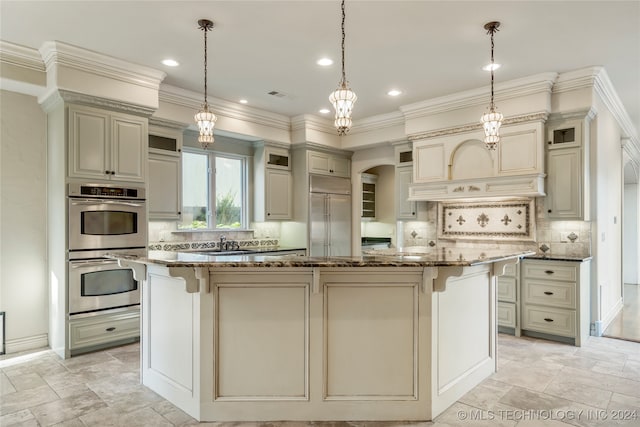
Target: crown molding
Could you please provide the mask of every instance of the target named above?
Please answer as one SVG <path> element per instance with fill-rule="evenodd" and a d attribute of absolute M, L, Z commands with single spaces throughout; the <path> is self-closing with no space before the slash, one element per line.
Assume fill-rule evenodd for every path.
<path fill-rule="evenodd" d="M 148 121 L 149 126 L 154 126 L 168 128 L 176 130 L 184 130 L 189 127 L 189 124 L 168 119 L 151 116 Z"/>
<path fill-rule="evenodd" d="M 303 115 L 299 115 L 291 118 L 291 131 L 304 130 L 311 130 L 328 133 L 335 133 L 336 131 L 332 121 L 324 118 L 309 114 L 305 114 Z"/>
<path fill-rule="evenodd" d="M 640 145 L 638 131 L 635 127 L 630 118 L 612 83 L 611 82 L 605 69 L 604 68 L 600 68 L 595 80 L 594 88 L 595 92 L 601 99 L 605 105 L 611 112 L 621 127 L 625 136 L 629 138 L 634 145 Z"/>
<path fill-rule="evenodd" d="M 349 135 L 385 129 L 396 126 L 405 126 L 405 117 L 401 111 L 396 111 L 369 117 L 355 121 L 349 133 Z"/>
<path fill-rule="evenodd" d="M 411 119 L 429 115 L 437 114 L 470 107 L 478 105 L 486 105 L 489 94 L 489 89 L 485 87 L 461 92 L 407 105 L 401 106 L 400 109 L 406 119 Z M 495 96 L 498 101 L 526 96 L 539 93 L 548 93 L 550 94 L 558 76 L 556 72 L 548 72 L 500 83 L 495 85 Z"/>
<path fill-rule="evenodd" d="M 460 126 L 445 128 L 429 131 L 411 134 L 406 137 L 410 141 L 420 140 L 432 138 L 449 135 L 467 133 L 483 129 L 482 123 L 470 123 Z M 503 126 L 538 121 L 545 122 L 549 115 L 547 111 L 508 117 L 504 119 Z"/>
<path fill-rule="evenodd" d="M 39 51 L 35 49 L 15 44 L 0 39 L 0 62 L 3 63 L 25 68 L 35 71 L 46 73 L 46 68 Z"/>
<path fill-rule="evenodd" d="M 602 69 L 602 67 L 590 67 L 586 68 L 560 73 L 552 91 L 555 94 L 586 88 L 591 89 L 594 85 L 598 75 Z"/>
<path fill-rule="evenodd" d="M 109 99 L 61 89 L 54 88 L 46 93 L 37 100 L 41 105 L 44 111 L 48 111 L 60 102 L 70 103 L 94 107 L 130 114 L 146 117 L 150 116 L 155 112 L 155 108 L 146 107 L 136 104 L 124 102 L 120 100 Z"/>
<path fill-rule="evenodd" d="M 290 131 L 291 124 L 289 117 L 268 111 L 255 108 L 208 96 L 208 102 L 210 109 L 217 115 L 283 130 Z M 194 110 L 194 113 L 202 107 L 202 94 L 191 91 L 174 86 L 162 84 L 159 93 L 159 101 L 165 102 Z"/>
<path fill-rule="evenodd" d="M 291 144 L 291 150 L 310 150 L 323 152 L 327 153 L 340 154 L 351 157 L 355 151 L 332 147 L 322 144 L 311 142 L 305 141 Z"/>
<path fill-rule="evenodd" d="M 158 90 L 161 82 L 166 76 L 164 72 L 147 67 L 135 64 L 116 58 L 68 44 L 57 41 L 46 41 L 39 50 L 48 72 L 57 66 L 62 66 L 107 78 L 152 89 Z"/>

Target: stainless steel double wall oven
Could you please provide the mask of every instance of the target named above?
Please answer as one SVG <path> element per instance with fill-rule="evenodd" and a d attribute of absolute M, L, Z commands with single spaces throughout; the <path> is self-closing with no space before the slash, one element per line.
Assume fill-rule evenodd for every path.
<path fill-rule="evenodd" d="M 129 251 L 135 253 L 144 253 L 147 243 L 147 212 L 144 188 L 119 186 L 104 184 L 91 184 L 69 183 L 68 188 L 68 284 L 68 307 L 70 316 L 84 316 L 108 310 L 134 306 L 140 304 L 140 291 L 138 282 L 133 278 L 132 269 L 118 267 L 117 261 L 103 257 L 106 252 L 113 251 Z"/>

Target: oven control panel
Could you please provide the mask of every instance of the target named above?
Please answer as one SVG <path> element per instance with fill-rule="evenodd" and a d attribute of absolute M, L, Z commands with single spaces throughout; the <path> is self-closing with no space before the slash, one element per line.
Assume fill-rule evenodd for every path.
<path fill-rule="evenodd" d="M 145 200 L 145 189 L 138 187 L 122 187 L 109 185 L 95 184 L 86 184 L 70 183 L 68 187 L 68 197 L 86 197 L 112 199 L 126 199 Z"/>

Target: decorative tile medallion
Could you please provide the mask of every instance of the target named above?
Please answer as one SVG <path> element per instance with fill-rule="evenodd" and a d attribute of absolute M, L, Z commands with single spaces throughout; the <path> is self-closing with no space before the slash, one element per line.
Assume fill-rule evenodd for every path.
<path fill-rule="evenodd" d="M 504 240 L 533 241 L 535 237 L 535 199 L 520 199 L 505 201 L 461 202 L 439 202 L 438 219 L 438 238 L 456 240 L 460 239 L 479 240 L 487 239 L 492 240 Z"/>

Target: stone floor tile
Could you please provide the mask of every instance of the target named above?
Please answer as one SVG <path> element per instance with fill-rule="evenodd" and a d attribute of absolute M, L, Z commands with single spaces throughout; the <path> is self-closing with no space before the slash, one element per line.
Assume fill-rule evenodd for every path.
<path fill-rule="evenodd" d="M 61 364 L 66 367 L 69 371 L 73 372 L 87 367 L 93 365 L 113 361 L 116 359 L 110 354 L 107 352 L 103 351 L 101 352 L 96 352 L 75 356 L 71 358 L 67 359 L 61 361 Z"/>
<path fill-rule="evenodd" d="M 11 377 L 11 382 L 17 391 L 26 390 L 46 385 L 46 383 L 39 374 L 35 373 L 28 373 L 26 374 L 18 375 Z"/>
<path fill-rule="evenodd" d="M 1 413 L 4 414 L 0 416 L 0 426 L 6 427 L 13 426 L 21 425 L 25 425 L 25 423 L 36 423 L 33 425 L 37 425 L 37 422 L 32 412 L 28 409 L 22 410 L 7 414 Z"/>
<path fill-rule="evenodd" d="M 527 388 L 532 390 L 543 391 L 552 380 L 556 372 L 550 372 L 542 367 L 536 367 L 529 364 L 514 361 L 507 365 L 497 372 L 488 378 L 508 384 Z"/>
<path fill-rule="evenodd" d="M 576 351 L 575 355 L 581 357 L 589 358 L 598 360 L 616 363 L 617 362 L 623 362 L 621 363 L 627 362 L 628 356 L 625 352 L 615 351 L 618 350 L 613 348 L 603 349 L 581 347 Z"/>
<path fill-rule="evenodd" d="M 121 413 L 111 408 L 106 408 L 79 417 L 86 426 L 112 427 L 173 427 L 173 424 L 149 407 L 147 407 L 128 413 Z"/>
<path fill-rule="evenodd" d="M 75 418 L 73 419 L 64 421 L 60 423 L 54 425 L 51 427 L 85 427 L 85 425 L 79 418 Z"/>
<path fill-rule="evenodd" d="M 459 427 L 467 427 L 471 426 L 476 427 L 511 427 L 516 425 L 518 421 L 508 419 L 507 412 L 487 411 L 456 402 L 437 417 L 434 419 L 434 427 L 442 427 L 446 426 Z"/>
<path fill-rule="evenodd" d="M 13 393 L 17 391 L 16 390 L 13 384 L 6 375 L 2 372 L 0 372 L 0 396 L 2 396 L 9 393 Z"/>
<path fill-rule="evenodd" d="M 0 414 L 8 414 L 25 409 L 32 408 L 39 405 L 50 402 L 55 401 L 59 399 L 58 395 L 48 386 L 43 386 L 4 395 L 0 401 Z"/>
<path fill-rule="evenodd" d="M 544 391 L 545 394 L 557 396 L 571 401 L 580 403 L 602 409 L 606 409 L 612 396 L 612 392 L 600 388 L 589 386 L 564 379 L 556 378 L 548 385 Z"/>
<path fill-rule="evenodd" d="M 79 417 L 84 414 L 107 406 L 94 392 L 89 391 L 85 393 L 68 397 L 31 408 L 31 410 L 40 424 L 44 426 L 48 426 Z"/>
<path fill-rule="evenodd" d="M 571 406 L 571 401 L 551 395 L 530 390 L 520 387 L 512 387 L 499 401 L 499 403 L 524 410 L 553 410 L 558 408 Z"/>
<path fill-rule="evenodd" d="M 467 393 L 459 400 L 459 402 L 476 408 L 489 410 L 496 405 L 499 401 L 512 387 L 512 386 L 505 383 L 496 381 L 491 379 L 487 379 Z"/>
<path fill-rule="evenodd" d="M 139 375 L 132 373 L 125 373 L 113 378 L 108 378 L 88 383 L 87 386 L 92 390 L 105 402 L 113 409 L 119 412 L 133 412 L 150 405 L 156 404 L 165 400 L 148 388 L 140 384 Z"/>

